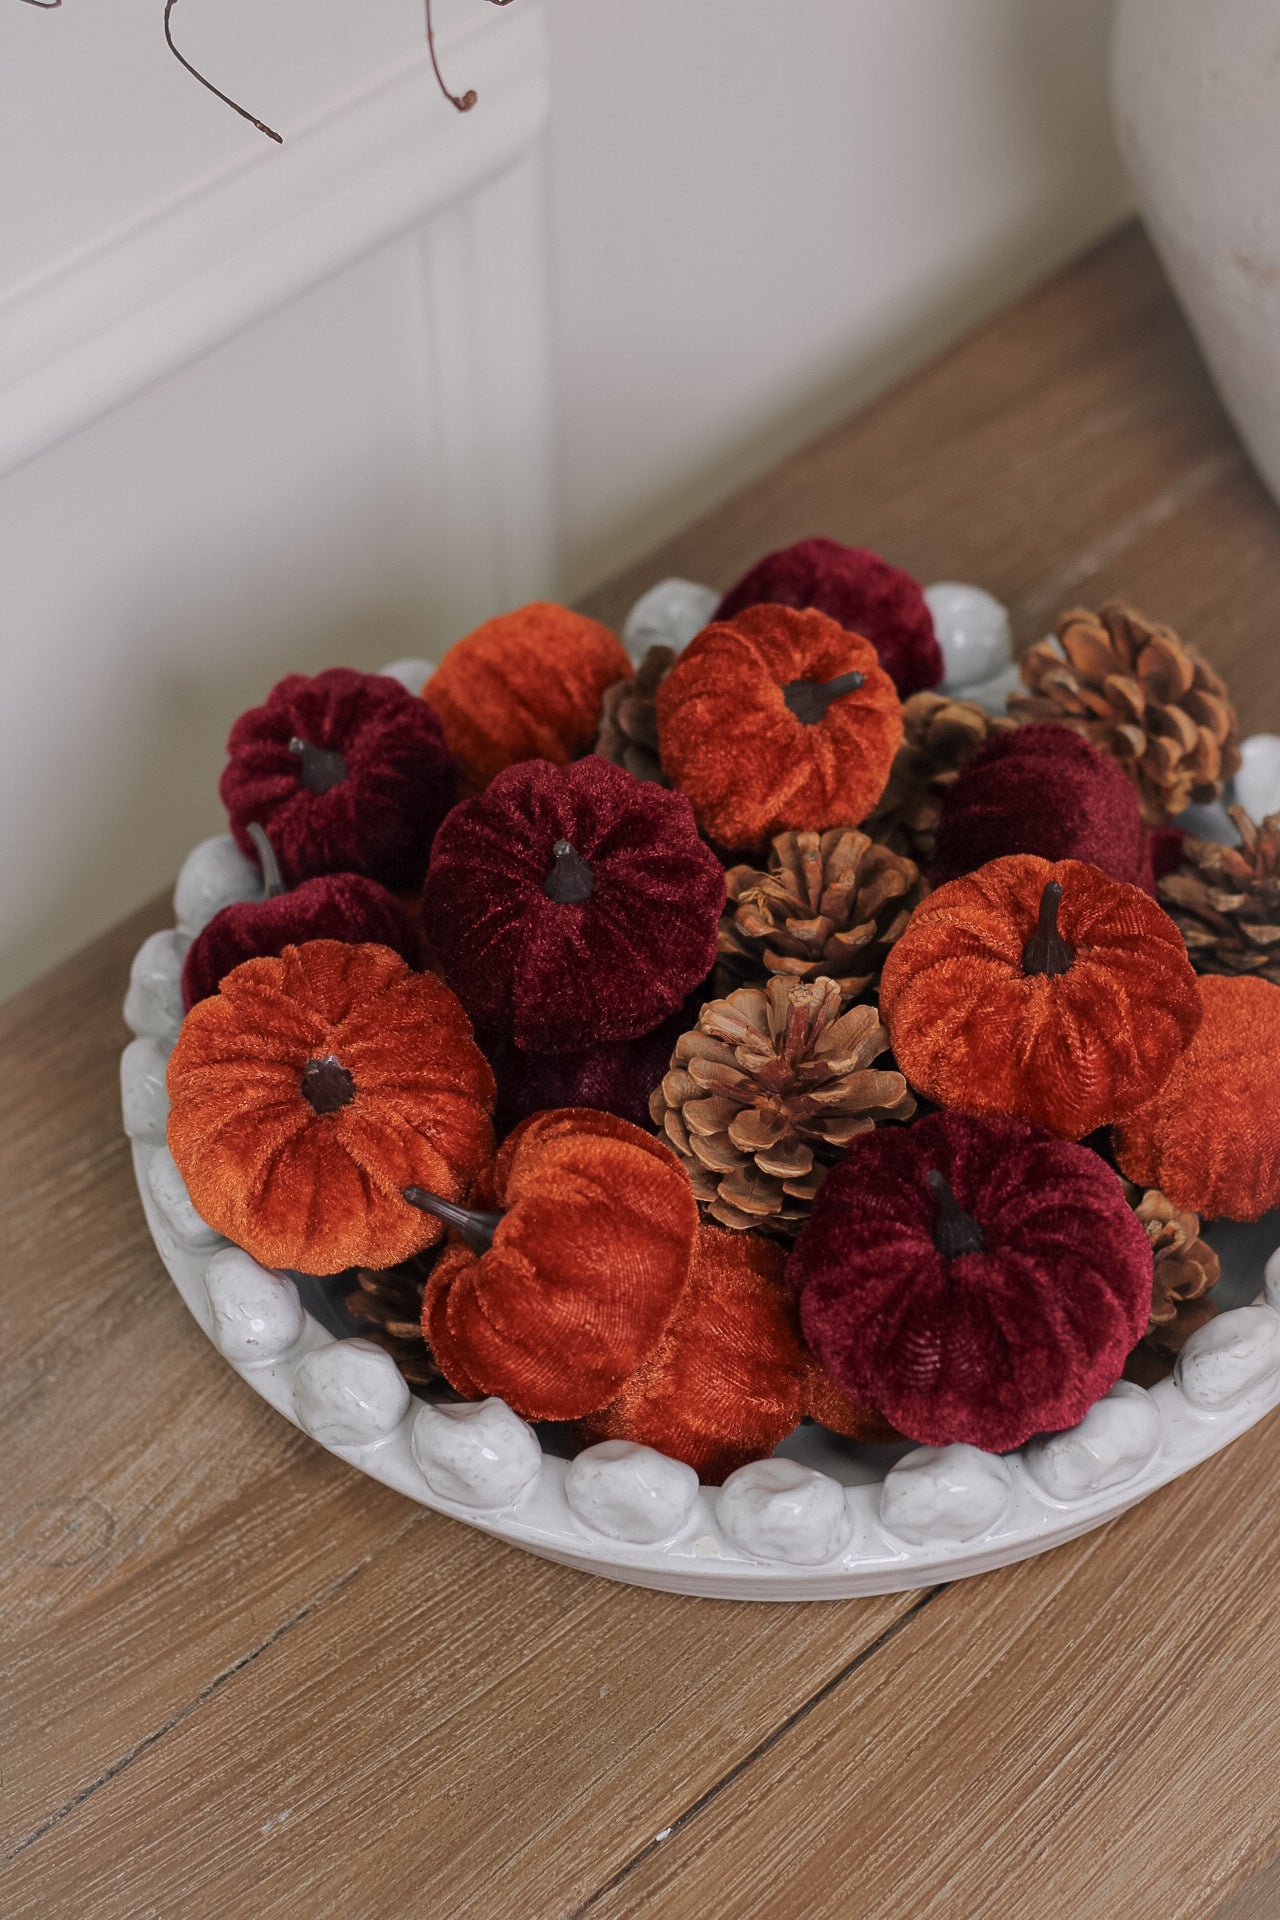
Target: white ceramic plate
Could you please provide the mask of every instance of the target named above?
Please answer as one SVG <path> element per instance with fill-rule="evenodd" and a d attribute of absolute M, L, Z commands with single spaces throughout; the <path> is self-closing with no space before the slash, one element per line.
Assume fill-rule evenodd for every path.
<path fill-rule="evenodd" d="M 149 938 L 135 960 L 124 1013 L 136 1037 L 122 1056 L 122 1099 L 141 1199 L 158 1252 L 201 1327 L 252 1389 L 341 1458 L 412 1499 L 543 1556 L 618 1580 L 695 1595 L 769 1599 L 831 1599 L 911 1589 L 980 1572 L 1042 1551 L 1104 1522 L 1228 1444 L 1280 1402 L 1280 1217 L 1273 1214 L 1255 1228 L 1218 1230 L 1228 1308 L 1192 1337 L 1172 1378 L 1147 1391 L 1121 1382 L 1074 1430 L 997 1457 L 969 1448 L 862 1447 L 804 1425 L 769 1459 L 741 1469 L 720 1489 L 700 1486 L 689 1467 L 625 1442 L 604 1443 L 566 1461 L 499 1401 L 440 1407 L 412 1396 L 388 1355 L 368 1341 L 334 1338 L 303 1305 L 294 1277 L 269 1273 L 211 1231 L 195 1213 L 165 1143 L 165 1066 L 181 1020 L 180 971 L 189 939 L 224 903 L 256 894 L 258 873 L 224 836 L 198 846 L 185 865 L 174 898 L 180 926 Z"/>

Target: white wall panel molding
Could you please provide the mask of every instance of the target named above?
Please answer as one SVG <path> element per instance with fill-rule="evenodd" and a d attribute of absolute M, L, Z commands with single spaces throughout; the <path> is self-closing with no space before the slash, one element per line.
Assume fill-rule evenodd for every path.
<path fill-rule="evenodd" d="M 444 110 L 425 57 L 394 71 L 291 136 L 282 149 L 264 142 L 239 163 L 0 299 L 0 473 L 17 466 L 375 249 L 477 196 L 498 211 L 495 231 L 513 242 L 528 267 L 528 235 L 544 232 L 537 167 L 530 160 L 547 115 L 549 93 L 543 17 L 539 0 L 527 0 L 518 8 L 481 12 L 477 25 L 447 42 L 449 65 L 479 90 L 480 105 L 465 118 Z M 545 268 L 539 264 L 522 300 L 533 332 L 500 358 L 498 381 L 547 352 L 546 323 L 535 287 L 545 287 Z M 516 432 L 546 433 L 545 373 L 540 367 L 516 410 L 524 417 Z M 469 285 L 492 283 L 493 242 L 473 218 Z M 514 176 L 509 192 L 480 192 L 507 172 Z M 510 287 L 515 264 L 500 268 Z"/>

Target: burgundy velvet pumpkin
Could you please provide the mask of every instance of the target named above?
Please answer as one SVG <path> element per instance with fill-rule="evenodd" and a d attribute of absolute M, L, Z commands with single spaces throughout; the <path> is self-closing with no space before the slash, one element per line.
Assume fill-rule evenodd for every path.
<path fill-rule="evenodd" d="M 849 547 L 829 538 L 812 537 L 765 556 L 725 595 L 713 619 L 723 623 L 750 606 L 767 603 L 798 609 L 816 608 L 871 642 L 902 699 L 940 683 L 945 667 L 928 606 L 917 581 L 870 550 Z"/>
<path fill-rule="evenodd" d="M 570 1053 L 647 1034 L 674 1011 L 711 970 L 725 889 L 723 869 L 699 837 L 688 800 L 594 756 L 562 768 L 546 761 L 526 761 L 503 770 L 480 795 L 455 807 L 437 835 L 423 894 L 423 923 L 431 949 L 476 1026 L 533 1052 Z"/>
<path fill-rule="evenodd" d="M 1140 817 L 1136 790 L 1117 761 L 1065 726 L 1035 723 L 994 735 L 945 794 L 938 824 L 933 879 L 940 884 L 1009 854 L 1030 853 L 1051 861 L 1070 859 L 1087 862 L 1118 880 L 1155 894 L 1150 839 Z"/>
<path fill-rule="evenodd" d="M 286 947 L 321 939 L 387 946 L 417 970 L 425 964 L 425 942 L 413 915 L 379 883 L 353 873 L 316 876 L 286 891 L 271 845 L 255 822 L 251 835 L 265 873 L 266 895 L 261 901 L 234 903 L 219 911 L 193 941 L 183 966 L 182 989 L 185 1010 L 218 991 L 221 981 L 240 963 L 251 958 L 282 955 Z"/>
<path fill-rule="evenodd" d="M 558 1108 L 581 1108 L 605 1112 L 647 1129 L 650 1125 L 649 1097 L 669 1069 L 672 1051 L 681 1034 L 694 1025 L 707 990 L 699 989 L 650 1032 L 630 1040 L 608 1043 L 574 1053 L 525 1052 L 498 1036 L 476 1036 L 494 1071 L 499 1093 L 493 1121 L 498 1139 L 504 1138 L 521 1120 L 536 1112 Z"/>
<path fill-rule="evenodd" d="M 1127 1355 L 1147 1326 L 1153 1280 L 1152 1250 L 1115 1174 L 1095 1153 L 1018 1120 L 980 1120 L 946 1111 L 862 1137 L 826 1178 L 788 1262 L 788 1279 L 798 1289 L 804 1335 L 833 1380 L 857 1404 L 873 1406 L 911 1439 L 933 1446 L 962 1442 L 993 1452 L 1016 1448 L 1037 1432 L 1070 1428 L 1120 1377 Z"/>
<path fill-rule="evenodd" d="M 312 677 L 289 675 L 275 686 L 263 704 L 242 714 L 232 728 L 220 790 L 238 846 L 252 856 L 249 826 L 257 821 L 268 831 L 286 881 L 292 883 L 321 873 L 363 874 L 398 892 L 417 888 L 425 871 L 435 830 L 456 797 L 459 770 L 439 720 L 426 703 L 391 678 L 336 667 Z"/>

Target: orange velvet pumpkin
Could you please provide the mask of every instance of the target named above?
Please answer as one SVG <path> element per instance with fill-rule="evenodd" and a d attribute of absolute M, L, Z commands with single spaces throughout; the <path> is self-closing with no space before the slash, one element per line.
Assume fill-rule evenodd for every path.
<path fill-rule="evenodd" d="M 1144 1187 L 1158 1187 L 1175 1206 L 1211 1216 L 1251 1222 L 1280 1203 L 1280 988 L 1255 976 L 1205 975 L 1198 980 L 1205 1015 L 1198 1033 L 1157 1096 L 1122 1124 L 1113 1135 L 1116 1158 L 1126 1176 Z"/>
<path fill-rule="evenodd" d="M 582 1427 L 587 1440 L 623 1439 L 646 1445 L 695 1467 L 704 1482 L 718 1484 L 739 1465 L 766 1456 L 796 1426 L 804 1410 L 810 1360 L 798 1337 L 796 1303 L 783 1281 L 784 1251 L 776 1242 L 704 1225 L 699 1230 L 687 1288 L 659 1346 L 627 1381 L 618 1397 Z"/>
<path fill-rule="evenodd" d="M 754 851 L 782 830 L 818 830 L 863 820 L 881 796 L 904 728 L 896 690 L 870 642 L 816 610 L 757 605 L 706 629 L 691 642 L 657 692 L 659 749 L 665 773 L 690 800 L 700 825 L 713 841 L 730 850 Z"/>
<path fill-rule="evenodd" d="M 936 1103 L 970 1115 L 1022 1117 L 1072 1141 L 1136 1112 L 1164 1084 L 1200 1026 L 1201 1000 L 1179 931 L 1162 909 L 1145 894 L 1085 863 L 1014 854 L 942 886 L 919 906 L 885 963 L 879 1001 L 898 1065 L 912 1085 Z"/>
<path fill-rule="evenodd" d="M 389 948 L 321 939 L 242 963 L 188 1013 L 170 1060 L 168 1142 L 196 1209 L 207 1223 L 267 1266 L 325 1275 L 353 1266 L 385 1267 L 411 1256 L 443 1237 L 440 1223 L 405 1206 L 401 1190 L 412 1182 L 459 1199 L 491 1158 L 494 1081 L 457 998 L 437 977 L 414 972 Z"/>
<path fill-rule="evenodd" d="M 478 1208 L 497 1210 L 490 1247 L 478 1252 L 454 1234 L 429 1275 L 423 1303 L 423 1331 L 448 1382 L 468 1399 L 496 1395 L 527 1419 L 577 1419 L 606 1406 L 662 1339 L 687 1283 L 697 1229 L 697 1211 L 688 1177 L 671 1149 L 623 1119 L 586 1109 L 561 1109 L 532 1115 L 508 1137 L 476 1198 Z"/>
<path fill-rule="evenodd" d="M 572 610 L 546 602 L 535 602 L 486 622 L 451 647 L 423 690 L 423 696 L 440 719 L 448 742 L 478 790 L 508 765 L 533 758 L 565 764 L 592 751 L 607 687 L 634 672 L 629 658 L 609 628 Z"/>
<path fill-rule="evenodd" d="M 859 1406 L 839 1388 L 814 1356 L 810 1355 L 805 1380 L 804 1413 L 830 1431 L 861 1443 L 888 1443 L 902 1440 L 903 1436 L 883 1415 L 873 1409 Z"/>

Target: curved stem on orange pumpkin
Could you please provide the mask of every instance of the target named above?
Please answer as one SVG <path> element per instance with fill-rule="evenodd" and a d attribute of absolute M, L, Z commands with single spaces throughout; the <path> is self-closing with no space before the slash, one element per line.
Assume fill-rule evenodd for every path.
<path fill-rule="evenodd" d="M 163 23 L 165 39 L 170 51 L 179 62 L 198 82 L 241 117 L 245 119 L 259 131 L 277 144 L 284 144 L 282 135 L 258 119 L 208 80 L 177 48 L 172 35 L 171 16 L 177 0 L 166 0 Z"/>
<path fill-rule="evenodd" d="M 336 1112 L 354 1100 L 356 1089 L 354 1079 L 333 1054 L 320 1058 L 312 1058 L 307 1061 L 300 1087 L 301 1093 L 318 1116 Z"/>
<path fill-rule="evenodd" d="M 1062 937 L 1058 929 L 1058 914 L 1063 891 L 1059 882 L 1049 881 L 1042 892 L 1036 929 L 1024 946 L 1022 957 L 1023 975 L 1058 976 L 1068 971 L 1075 960 L 1075 951 Z"/>
<path fill-rule="evenodd" d="M 815 725 L 823 719 L 833 701 L 863 686 L 866 677 L 863 673 L 853 670 L 826 682 L 798 679 L 785 684 L 782 690 L 785 703 L 790 711 L 805 725 Z"/>
<path fill-rule="evenodd" d="M 431 1214 L 455 1230 L 472 1252 L 479 1256 L 488 1250 L 492 1244 L 496 1228 L 503 1215 L 497 1212 L 468 1209 L 418 1186 L 409 1186 L 402 1190 L 403 1198 L 418 1210 Z"/>
<path fill-rule="evenodd" d="M 934 1243 L 945 1258 L 952 1259 L 962 1254 L 983 1252 L 986 1248 L 984 1238 L 977 1220 L 961 1208 L 946 1177 L 936 1170 L 929 1170 L 923 1178 L 937 1198 L 938 1212 L 934 1230 Z"/>
<path fill-rule="evenodd" d="M 255 848 L 264 879 L 264 900 L 277 898 L 288 890 L 284 881 L 274 849 L 264 828 L 257 822 L 251 822 L 246 830 Z"/>
<path fill-rule="evenodd" d="M 594 891 L 594 875 L 590 866 L 566 839 L 555 843 L 553 850 L 553 863 L 544 880 L 543 889 L 545 894 L 558 904 L 575 904 L 586 900 Z"/>
<path fill-rule="evenodd" d="M 304 788 L 318 796 L 348 778 L 348 768 L 344 757 L 339 750 L 321 747 L 298 736 L 292 736 L 287 748 L 299 761 L 299 779 Z"/>

